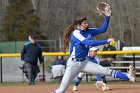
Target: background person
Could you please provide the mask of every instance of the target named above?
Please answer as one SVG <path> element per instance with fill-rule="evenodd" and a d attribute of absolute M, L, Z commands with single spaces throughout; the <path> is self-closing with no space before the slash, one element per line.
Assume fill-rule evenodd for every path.
<path fill-rule="evenodd" d="M 97 52 L 98 48 L 94 47 L 91 47 L 89 50 L 89 55 L 87 57 L 87 61 L 88 59 L 90 63 L 91 62 L 98 64 L 101 63 L 99 61 L 99 57 L 97 56 Z M 80 72 L 76 78 L 76 81 L 75 79 L 73 90 L 76 91 L 78 90 L 78 86 L 85 74 L 86 73 Z M 96 80 L 99 81 L 104 80 L 102 81 L 106 84 L 107 83 L 106 80 L 105 76 L 101 77 L 103 76 L 99 74 L 96 74 Z M 104 86 L 103 90 L 109 90 L 110 89 L 107 85 L 105 86 Z"/>
<path fill-rule="evenodd" d="M 102 58 L 100 58 L 100 65 L 107 67 L 111 66 L 112 62 L 112 61 L 116 60 L 116 54 L 111 54 L 109 55 L 102 55 Z M 108 43 L 109 44 L 105 44 L 102 51 L 116 51 L 116 48 Z"/>
<path fill-rule="evenodd" d="M 64 58 L 63 56 L 56 56 L 56 58 L 53 63 L 52 65 L 52 69 L 51 72 L 52 70 L 52 75 L 53 79 L 55 79 L 59 78 L 61 82 L 61 80 L 65 72 L 67 62 Z"/>
<path fill-rule="evenodd" d="M 43 62 L 42 51 L 40 45 L 36 43 L 36 36 L 34 35 L 30 35 L 29 37 L 29 41 L 27 44 L 26 42 L 22 49 L 21 54 L 21 60 L 24 62 L 25 68 L 26 69 L 29 81 L 29 85 L 35 85 L 35 80 L 37 76 L 37 73 L 41 72 L 40 71 L 38 65 L 38 58 L 39 60 L 41 65 Z"/>
<path fill-rule="evenodd" d="M 63 56 L 56 56 L 56 58 L 53 63 L 52 66 L 57 65 L 61 65 L 65 66 L 66 69 L 66 61 Z"/>

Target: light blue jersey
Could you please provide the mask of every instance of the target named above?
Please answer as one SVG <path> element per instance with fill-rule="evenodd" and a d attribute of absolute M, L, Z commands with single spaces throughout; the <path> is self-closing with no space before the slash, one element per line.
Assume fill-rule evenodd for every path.
<path fill-rule="evenodd" d="M 70 46 L 70 57 L 73 58 L 85 58 L 87 55 L 89 50 L 89 46 L 96 46 L 104 44 L 107 44 L 108 43 L 107 40 L 91 40 L 91 37 L 96 36 L 98 34 L 104 33 L 107 29 L 109 22 L 110 18 L 108 17 L 106 17 L 104 22 L 101 27 L 97 28 L 89 28 L 89 29 L 85 31 L 86 30 L 82 30 L 78 28 L 76 28 L 73 32 L 71 36 L 70 43 L 71 41 Z"/>

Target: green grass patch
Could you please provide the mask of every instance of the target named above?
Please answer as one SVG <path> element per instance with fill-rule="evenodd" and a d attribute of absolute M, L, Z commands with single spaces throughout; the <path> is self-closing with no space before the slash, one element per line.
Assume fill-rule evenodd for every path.
<path fill-rule="evenodd" d="M 24 83 L 20 82 L 2 82 L 4 83 L 0 83 L 0 86 L 15 86 L 24 85 L 28 85 L 28 83 L 22 82 Z"/>

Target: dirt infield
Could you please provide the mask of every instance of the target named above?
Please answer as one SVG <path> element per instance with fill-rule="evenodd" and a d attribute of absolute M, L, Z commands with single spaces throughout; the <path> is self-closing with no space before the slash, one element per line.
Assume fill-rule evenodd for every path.
<path fill-rule="evenodd" d="M 139 93 L 140 91 L 140 85 L 138 84 L 127 84 L 123 85 L 118 84 L 114 85 L 116 84 L 112 84 L 109 86 L 113 89 L 108 91 L 103 91 L 97 90 L 94 84 L 80 84 L 79 86 L 79 90 L 77 91 L 72 91 L 72 86 L 71 84 L 65 93 Z M 0 93 L 50 93 L 60 85 L 57 84 L 50 84 L 46 85 L 38 85 L 30 86 L 26 85 L 12 86 L 0 86 Z"/>

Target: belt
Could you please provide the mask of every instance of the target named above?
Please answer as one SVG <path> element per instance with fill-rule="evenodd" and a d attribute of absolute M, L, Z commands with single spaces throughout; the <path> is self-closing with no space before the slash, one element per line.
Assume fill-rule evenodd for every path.
<path fill-rule="evenodd" d="M 85 58 L 72 58 L 73 61 L 85 61 L 87 59 Z"/>

